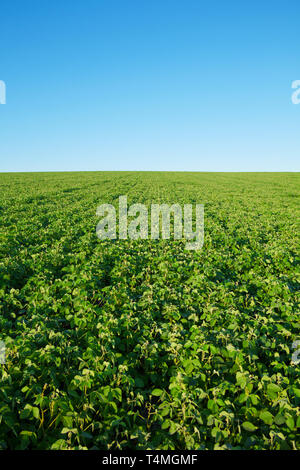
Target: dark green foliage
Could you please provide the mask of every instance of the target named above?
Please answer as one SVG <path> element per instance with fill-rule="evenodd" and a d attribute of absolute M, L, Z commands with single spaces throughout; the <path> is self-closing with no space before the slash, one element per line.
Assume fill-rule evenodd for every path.
<path fill-rule="evenodd" d="M 88 173 L 1 174 L 0 217 L 0 339 L 4 340 L 7 350 L 7 363 L 0 366 L 0 448 L 18 449 L 298 449 L 297 431 L 300 423 L 299 410 L 300 395 L 299 366 L 291 363 L 293 342 L 299 333 L 299 210 L 300 174 L 127 173 Z M 186 251 L 184 241 L 99 241 L 95 235 L 97 205 L 104 203 L 117 203 L 118 195 L 128 195 L 128 203 L 205 203 L 205 233 L 202 251 Z"/>

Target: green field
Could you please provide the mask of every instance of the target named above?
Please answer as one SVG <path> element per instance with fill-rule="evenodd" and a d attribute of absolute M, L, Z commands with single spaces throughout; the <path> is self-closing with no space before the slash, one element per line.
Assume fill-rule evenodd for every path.
<path fill-rule="evenodd" d="M 79 172 L 75 173 L 28 173 L 0 174 L 0 338 L 6 345 L 6 363 L 0 366 L 0 448 L 19 449 L 299 449 L 300 402 L 299 365 L 292 362 L 293 342 L 299 339 L 299 215 L 300 173 L 231 173 Z M 204 247 L 199 251 L 186 251 L 184 240 L 99 240 L 94 232 L 97 224 L 96 207 L 103 203 L 116 203 L 119 195 L 128 195 L 128 203 L 196 203 L 205 205 L 205 228 Z"/>

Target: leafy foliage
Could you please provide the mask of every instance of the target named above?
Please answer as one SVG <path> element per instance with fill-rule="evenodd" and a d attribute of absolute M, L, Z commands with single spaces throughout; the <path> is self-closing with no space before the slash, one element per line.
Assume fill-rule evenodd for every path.
<path fill-rule="evenodd" d="M 299 268 L 297 215 L 299 220 L 299 174 L 120 173 L 86 173 L 1 174 L 0 225 L 0 339 L 6 343 L 7 363 L 0 366 L 0 449 L 291 449 L 300 448 L 298 439 L 300 390 L 298 365 L 291 364 L 292 344 L 297 338 L 299 323 Z M 205 203 L 205 239 L 202 251 L 186 251 L 184 241 L 159 240 L 133 241 L 129 240 L 101 241 L 96 238 L 96 207 L 103 203 L 114 203 L 120 194 L 128 194 L 128 203 Z"/>

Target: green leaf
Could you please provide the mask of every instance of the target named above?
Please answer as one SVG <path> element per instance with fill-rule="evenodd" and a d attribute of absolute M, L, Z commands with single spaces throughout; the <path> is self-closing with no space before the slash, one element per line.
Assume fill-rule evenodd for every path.
<path fill-rule="evenodd" d="M 72 430 L 72 429 L 64 427 L 61 431 L 61 434 L 65 434 L 71 432 Z"/>
<path fill-rule="evenodd" d="M 266 411 L 262 411 L 259 416 L 260 416 L 260 418 L 265 424 L 272 425 L 273 421 L 273 415 L 269 412 L 265 410 Z"/>
<path fill-rule="evenodd" d="M 280 387 L 277 385 L 272 383 L 267 385 L 267 393 L 268 397 L 272 399 L 272 400 L 276 400 L 280 391 L 281 391 Z"/>
<path fill-rule="evenodd" d="M 34 407 L 32 409 L 32 413 L 35 418 L 38 419 L 39 419 L 40 414 L 39 409 L 40 408 Z"/>
<path fill-rule="evenodd" d="M 54 450 L 59 450 L 64 448 L 66 444 L 66 441 L 64 439 L 60 439 L 56 441 L 51 445 L 51 449 Z"/>
<path fill-rule="evenodd" d="M 115 413 L 118 413 L 118 407 L 116 403 L 114 402 L 109 402 L 110 405 Z"/>
<path fill-rule="evenodd" d="M 184 361 L 184 363 L 185 373 L 189 375 L 193 370 L 194 369 L 194 365 L 191 360 L 188 360 Z"/>
<path fill-rule="evenodd" d="M 120 403 L 122 400 L 122 390 L 119 388 L 115 388 L 113 392 L 113 394 L 114 398 L 116 398 Z"/>
<path fill-rule="evenodd" d="M 28 404 L 27 403 L 22 411 L 21 410 L 20 417 L 22 419 L 27 419 L 31 414 L 32 410 L 32 406 Z"/>
<path fill-rule="evenodd" d="M 245 388 L 247 382 L 247 378 L 246 378 L 245 374 L 241 373 L 242 372 L 237 372 L 236 377 L 236 381 L 238 385 L 242 388 Z"/>
<path fill-rule="evenodd" d="M 293 430 L 295 428 L 295 424 L 293 419 L 290 415 L 286 420 L 286 423 L 290 430 Z"/>
<path fill-rule="evenodd" d="M 258 428 L 251 423 L 252 422 L 247 422 L 247 421 L 242 424 L 243 429 L 247 431 L 248 432 L 253 432 Z"/>
<path fill-rule="evenodd" d="M 169 430 L 170 435 L 172 435 L 177 431 L 177 427 L 176 422 L 175 424 L 172 420 L 171 423 Z"/>
<path fill-rule="evenodd" d="M 163 391 L 164 390 L 159 389 L 155 389 L 152 391 L 152 395 L 155 396 L 157 396 L 158 397 L 162 395 Z"/>
<path fill-rule="evenodd" d="M 167 429 L 169 428 L 171 424 L 170 420 L 166 420 L 162 423 L 161 428 L 163 429 Z"/>
<path fill-rule="evenodd" d="M 285 415 L 283 415 L 279 413 L 275 416 L 274 420 L 275 424 L 280 426 L 280 425 L 284 424 L 286 420 L 284 416 Z"/>

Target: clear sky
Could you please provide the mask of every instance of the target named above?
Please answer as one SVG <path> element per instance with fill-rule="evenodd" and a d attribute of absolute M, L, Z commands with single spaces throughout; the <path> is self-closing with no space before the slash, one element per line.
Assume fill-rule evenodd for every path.
<path fill-rule="evenodd" d="M 291 104 L 292 82 L 300 79 L 300 0 L 218 0 L 0 0 L 0 80 L 6 81 L 7 103 L 0 106 L 0 171 L 113 170 L 259 171 L 300 171 L 300 105 Z"/>

